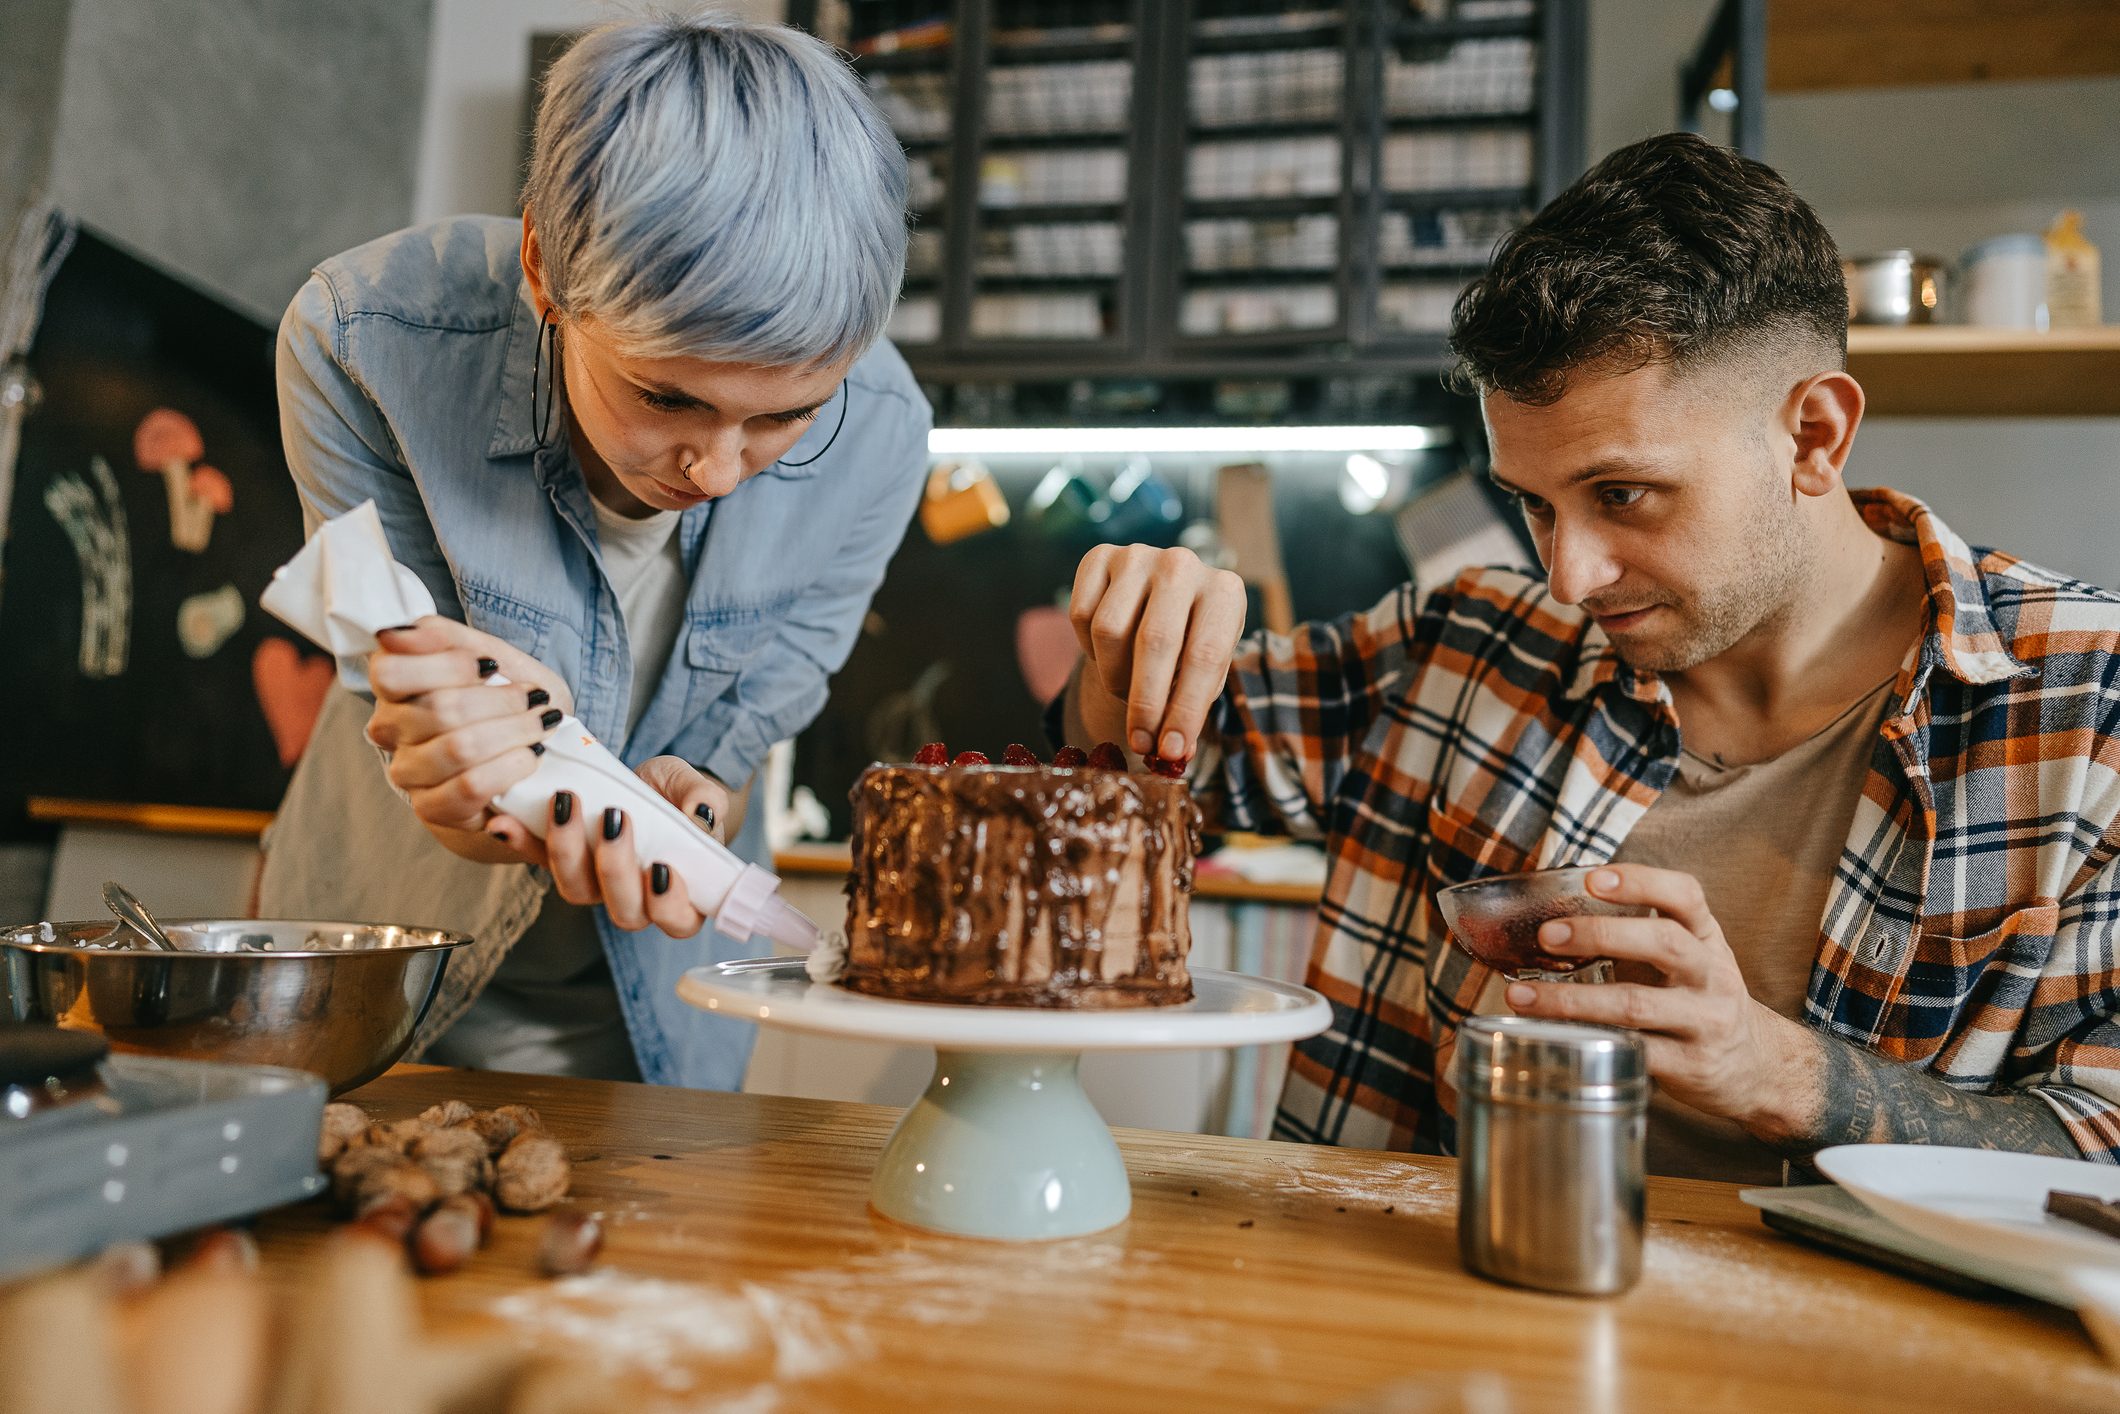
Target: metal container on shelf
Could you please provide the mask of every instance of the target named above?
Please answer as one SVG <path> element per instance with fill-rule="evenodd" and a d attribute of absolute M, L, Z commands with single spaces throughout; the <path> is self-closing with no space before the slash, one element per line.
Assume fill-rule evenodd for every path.
<path fill-rule="evenodd" d="M 1847 286 L 1849 318 L 1852 323 L 1879 325 L 1935 324 L 1943 319 L 1943 275 L 1946 264 L 1938 258 L 1903 249 L 1841 260 Z"/>
<path fill-rule="evenodd" d="M 1644 1048 L 1637 1034 L 1616 1029 L 1518 1017 L 1474 1016 L 1459 1031 L 1454 1061 L 1460 1177 L 1459 1248 L 1466 1269 L 1500 1282 L 1569 1294 L 1608 1295 L 1628 1290 L 1640 1276 L 1643 1240 L 1646 1113 L 1649 1091 Z"/>

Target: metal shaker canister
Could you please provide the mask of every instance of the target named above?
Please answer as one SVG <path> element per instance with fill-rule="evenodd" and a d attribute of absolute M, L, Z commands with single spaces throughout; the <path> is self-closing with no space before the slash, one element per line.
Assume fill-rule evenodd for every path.
<path fill-rule="evenodd" d="M 1519 1017 L 1474 1016 L 1459 1031 L 1454 1062 L 1460 1171 L 1459 1244 L 1462 1263 L 1472 1272 L 1501 1282 L 1563 1293 L 1603 1295 L 1626 1291 L 1640 1276 L 1643 1243 L 1645 1136 L 1649 1088 L 1643 1043 L 1632 1031 Z"/>

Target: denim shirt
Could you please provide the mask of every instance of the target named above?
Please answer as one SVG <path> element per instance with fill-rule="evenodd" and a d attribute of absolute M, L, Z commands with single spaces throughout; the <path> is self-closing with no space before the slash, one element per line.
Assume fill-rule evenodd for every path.
<path fill-rule="evenodd" d="M 602 566 L 588 490 L 561 424 L 540 449 L 531 404 L 539 322 L 519 268 L 520 221 L 466 216 L 390 235 L 321 264 L 293 301 L 280 330 L 278 378 L 285 449 L 311 531 L 323 520 L 374 499 L 396 557 L 421 577 L 442 612 L 513 644 L 565 678 L 582 722 L 631 765 L 673 754 L 738 789 L 749 780 L 770 748 L 814 719 L 912 515 L 925 478 L 931 413 L 902 357 L 885 341 L 866 354 L 785 458 L 720 499 L 681 513 L 678 541 L 690 586 L 676 647 L 633 731 L 625 732 L 633 672 L 617 597 Z M 387 811 L 373 782 L 348 780 L 347 752 L 326 749 L 301 765 L 270 839 L 260 904 L 275 912 L 318 901 L 387 908 L 393 900 L 423 899 L 477 926 L 482 955 L 449 980 L 423 1038 L 454 1020 L 532 917 L 545 879 L 524 866 L 469 866 L 521 872 L 529 889 L 466 883 L 465 863 L 430 838 L 400 801 L 401 820 L 349 820 L 346 811 Z M 598 926 L 644 1077 L 657 1082 L 735 1089 L 749 1051 L 751 1027 L 694 1011 L 673 995 L 684 969 L 741 948 L 707 930 L 690 943 L 654 931 L 621 932 L 598 907 Z M 344 841 L 389 832 L 365 858 L 343 855 Z M 342 745 L 352 708 L 326 710 Z"/>

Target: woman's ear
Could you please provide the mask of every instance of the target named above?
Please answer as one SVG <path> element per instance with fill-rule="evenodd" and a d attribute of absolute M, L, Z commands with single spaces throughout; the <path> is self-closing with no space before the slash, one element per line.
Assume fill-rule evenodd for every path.
<path fill-rule="evenodd" d="M 541 318 L 553 314 L 553 307 L 545 287 L 540 249 L 532 218 L 526 209 L 523 215 L 523 234 L 520 252 L 520 263 L 535 307 Z"/>
<path fill-rule="evenodd" d="M 1815 497 L 1826 495 L 1842 487 L 1842 476 L 1866 403 L 1861 385 L 1843 370 L 1832 370 L 1812 376 L 1791 390 L 1786 413 L 1794 434 L 1793 485 L 1799 493 Z"/>

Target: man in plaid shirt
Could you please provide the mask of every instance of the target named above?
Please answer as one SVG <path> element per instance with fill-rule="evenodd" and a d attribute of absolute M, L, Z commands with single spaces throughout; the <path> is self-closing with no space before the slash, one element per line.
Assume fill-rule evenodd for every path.
<path fill-rule="evenodd" d="M 1844 483 L 1864 395 L 1845 370 L 1846 302 L 1836 248 L 1813 212 L 1771 170 L 1690 136 L 1665 135 L 1613 154 L 1504 243 L 1455 311 L 1457 378 L 1483 401 L 1494 480 L 1520 504 L 1547 576 L 1478 569 L 1440 586 L 1404 586 L 1369 611 L 1242 641 L 1243 587 L 1183 551 L 1103 546 L 1082 562 L 1071 611 L 1086 655 L 1063 712 L 1069 735 L 1185 758 L 1211 820 L 1324 840 L 1330 864 L 1309 980 L 1334 1006 L 1332 1029 L 1297 1049 L 1276 1130 L 1289 1139 L 1449 1151 L 1454 1139 L 1448 1062 L 1461 1020 L 1480 1010 L 1607 1023 L 1641 1031 L 1659 1091 L 1650 1123 L 1651 1169 L 1743 1180 L 1778 1177 L 1781 1161 L 1844 1142 L 1925 1142 L 2120 1159 L 2120 597 L 1964 543 L 1919 501 Z M 1610 983 L 1505 982 L 1452 945 L 1433 899 L 1437 888 L 1497 872 L 1592 864 L 1591 893 L 1657 914 L 1547 922 L 1539 940 L 1550 953 L 1615 963 Z"/>

